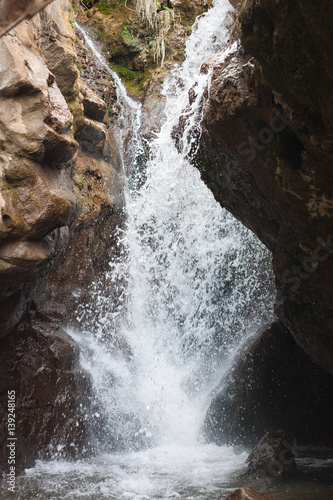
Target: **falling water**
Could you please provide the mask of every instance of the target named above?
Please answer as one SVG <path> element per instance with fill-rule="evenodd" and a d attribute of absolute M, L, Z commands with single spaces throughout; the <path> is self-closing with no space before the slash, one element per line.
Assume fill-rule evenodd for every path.
<path fill-rule="evenodd" d="M 117 76 L 113 74 L 122 111 L 117 126 L 118 140 L 123 143 L 122 157 L 126 186 L 127 225 L 119 234 L 123 252 L 120 261 L 110 263 L 110 275 L 114 282 L 123 283 L 121 307 L 110 309 L 111 322 L 106 326 L 102 317 L 98 331 L 70 332 L 80 345 L 82 365 L 92 376 L 97 411 L 88 418 L 100 421 L 99 454 L 89 460 L 69 463 L 58 458 L 51 462 L 40 462 L 26 475 L 25 486 L 34 498 L 45 498 L 45 491 L 52 498 L 127 498 L 131 499 L 176 498 L 221 498 L 221 487 L 226 492 L 229 475 L 243 465 L 245 455 L 237 455 L 233 449 L 202 443 L 200 431 L 213 389 L 222 377 L 240 343 L 272 316 L 273 288 L 269 254 L 252 234 L 218 205 L 189 160 L 199 139 L 205 89 L 209 83 L 209 74 L 200 74 L 201 63 L 221 52 L 228 38 L 227 22 L 230 5 L 227 0 L 216 0 L 213 8 L 197 20 L 186 45 L 186 59 L 182 66 L 174 68 L 164 85 L 166 119 L 160 131 L 149 145 L 150 152 L 145 161 L 141 137 L 141 105 L 131 99 Z M 172 135 L 182 112 L 185 128 L 181 144 L 176 148 Z M 86 40 L 98 62 L 111 72 L 85 32 Z M 195 97 L 189 108 L 188 92 L 193 86 Z"/>

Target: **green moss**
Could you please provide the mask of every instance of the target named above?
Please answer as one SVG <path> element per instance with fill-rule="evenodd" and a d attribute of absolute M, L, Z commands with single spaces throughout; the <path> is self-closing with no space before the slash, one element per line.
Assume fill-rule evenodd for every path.
<path fill-rule="evenodd" d="M 112 66 L 114 70 L 123 81 L 128 91 L 133 94 L 140 94 L 146 81 L 148 80 L 149 74 L 141 72 L 133 71 L 124 66 L 117 64 L 113 64 Z"/>
<path fill-rule="evenodd" d="M 107 41 L 107 37 L 104 31 L 100 29 L 94 29 L 94 33 L 98 36 L 99 39 L 105 42 Z"/>
<path fill-rule="evenodd" d="M 111 13 L 111 8 L 110 1 L 108 0 L 102 0 L 96 4 L 96 6 L 102 14 L 106 15 L 110 15 Z"/>
<path fill-rule="evenodd" d="M 77 14 L 79 12 L 79 8 L 77 4 L 77 2 L 78 1 L 74 0 L 72 2 L 72 7 L 75 14 Z"/>

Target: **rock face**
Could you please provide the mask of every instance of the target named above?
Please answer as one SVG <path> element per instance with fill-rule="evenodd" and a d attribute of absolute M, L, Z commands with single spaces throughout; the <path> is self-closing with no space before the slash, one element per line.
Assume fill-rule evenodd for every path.
<path fill-rule="evenodd" d="M 91 391 L 90 382 L 78 364 L 78 349 L 72 340 L 60 326 L 60 321 L 55 321 L 50 325 L 44 317 L 35 312 L 29 314 L 7 338 L 2 338 L 0 342 L 1 361 L 0 376 L 1 401 L 0 405 L 1 423 L 0 456 L 0 467 L 3 472 L 8 473 L 7 422 L 7 393 L 15 390 L 16 418 L 16 472 L 33 465 L 35 458 L 49 458 L 56 454 L 69 457 L 84 453 L 85 449 L 90 448 L 84 415 L 90 413 L 90 404 L 89 395 Z"/>
<path fill-rule="evenodd" d="M 221 444 L 237 444 L 253 447 L 265 433 L 281 429 L 289 434 L 297 453 L 304 444 L 333 446 L 333 434 L 332 430 L 333 410 L 331 403 L 333 396 L 333 376 L 316 366 L 296 343 L 288 330 L 281 323 L 274 323 L 271 327 L 252 338 L 240 351 L 210 406 L 205 421 L 205 433 L 208 440 Z"/>
<path fill-rule="evenodd" d="M 247 460 L 248 466 L 248 475 L 257 478 L 267 477 L 280 478 L 290 477 L 296 474 L 296 467 L 295 458 L 292 447 L 288 442 L 288 436 L 282 431 L 277 431 L 273 433 L 268 433 L 263 437 L 255 448 L 251 452 Z"/>
<path fill-rule="evenodd" d="M 76 200 L 71 188 L 70 163 L 77 150 L 78 145 L 70 133 L 72 122 L 72 116 L 51 72 L 46 65 L 41 55 L 36 50 L 35 40 L 30 32 L 28 23 L 23 23 L 17 27 L 14 33 L 7 35 L 0 40 L 1 71 L 0 76 L 0 130 L 1 152 L 0 159 L 1 171 L 0 282 L 1 288 L 0 301 L 1 336 L 8 333 L 19 320 L 27 305 L 29 293 L 39 278 L 45 274 L 52 264 L 56 254 L 66 238 L 65 226 L 69 223 L 76 207 Z"/>
<path fill-rule="evenodd" d="M 16 472 L 32 465 L 36 458 L 54 456 L 83 456 L 92 446 L 89 435 L 91 416 L 90 400 L 91 384 L 88 377 L 78 366 L 78 347 L 63 329 L 64 322 L 77 323 L 79 305 L 87 310 L 84 319 L 93 323 L 95 315 L 94 288 L 104 274 L 110 260 L 116 252 L 115 231 L 123 222 L 123 181 L 119 173 L 115 142 L 111 138 L 106 126 L 108 119 L 106 105 L 81 82 L 74 49 L 75 35 L 70 22 L 73 16 L 69 0 L 54 0 L 52 4 L 30 21 L 25 21 L 0 40 L 0 175 L 0 203 L 1 211 L 0 234 L 0 416 L 0 467 L 7 473 L 6 441 L 7 437 L 6 412 L 8 391 L 16 391 L 17 429 Z"/>
<path fill-rule="evenodd" d="M 250 0 L 242 3 L 231 42 L 224 55 L 214 66 L 211 86 L 204 114 L 204 129 L 199 153 L 196 162 L 206 183 L 212 190 L 217 200 L 247 226 L 254 231 L 273 253 L 278 296 L 276 311 L 283 324 L 289 328 L 296 340 L 318 365 L 333 373 L 333 326 L 332 319 L 333 293 L 332 223 L 333 207 L 331 187 L 333 179 L 332 160 L 333 151 L 332 134 L 332 98 L 333 70 L 331 57 L 333 42 L 331 26 L 332 5 L 329 0 L 323 1 L 318 8 L 313 4 L 299 0 L 261 1 Z"/>
<path fill-rule="evenodd" d="M 228 496 L 226 500 L 271 500 L 268 496 L 261 494 L 260 494 L 253 490 L 248 488 L 243 488 L 235 490 L 231 495 Z"/>

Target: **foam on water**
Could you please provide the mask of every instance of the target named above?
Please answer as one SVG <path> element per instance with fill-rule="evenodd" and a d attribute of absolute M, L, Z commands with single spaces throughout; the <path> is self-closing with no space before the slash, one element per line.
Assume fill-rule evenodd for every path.
<path fill-rule="evenodd" d="M 190 499 L 221 498 L 221 493 L 230 491 L 230 486 L 227 482 L 229 476 L 243 465 L 246 454 L 236 455 L 231 448 L 219 447 L 212 445 L 203 446 L 167 446 L 150 449 L 134 453 L 118 453 L 107 455 L 101 455 L 93 460 L 72 463 L 64 461 L 38 462 L 35 468 L 27 471 L 27 476 L 25 480 L 27 499 L 29 494 L 36 500 L 44 499 L 43 492 L 47 491 L 50 498 L 59 498 L 71 500 L 82 498 L 97 499 L 128 499 L 132 500 L 147 499 L 168 499 L 185 498 Z"/>

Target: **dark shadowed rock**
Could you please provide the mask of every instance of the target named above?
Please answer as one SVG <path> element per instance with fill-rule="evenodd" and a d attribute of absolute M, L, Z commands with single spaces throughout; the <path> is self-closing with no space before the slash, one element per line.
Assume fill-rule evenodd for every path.
<path fill-rule="evenodd" d="M 333 49 L 332 1 L 326 0 L 318 4 L 299 0 L 264 1 L 249 0 L 243 3 L 234 31 L 234 43 L 214 67 L 209 96 L 203 118 L 204 127 L 197 163 L 203 178 L 219 202 L 259 236 L 273 253 L 278 294 L 277 313 L 280 319 L 289 329 L 296 340 L 318 365 L 333 373 L 333 289 L 332 226 L 333 208 L 331 187 L 333 183 L 332 100 L 333 70 L 331 53 Z M 237 39 L 238 34 L 243 45 Z"/>
<path fill-rule="evenodd" d="M 108 137 L 108 131 L 106 125 L 97 121 L 86 118 L 84 118 L 82 123 L 77 130 L 75 136 L 76 140 L 80 143 L 82 150 L 87 153 L 94 154 L 98 154 L 102 156 L 105 152 L 105 147 Z"/>
<path fill-rule="evenodd" d="M 81 146 L 87 143 L 90 154 L 85 154 L 72 136 L 83 120 L 83 99 L 74 49 L 74 31 L 71 25 L 72 8 L 69 0 L 58 0 L 32 20 L 24 22 L 0 40 L 0 206 L 1 210 L 0 235 L 0 469 L 7 468 L 6 443 L 6 404 L 8 390 L 15 390 L 17 401 L 17 473 L 32 465 L 37 458 L 84 456 L 91 447 L 89 425 L 95 421 L 90 408 L 91 384 L 78 365 L 78 347 L 62 328 L 63 323 L 77 317 L 77 307 L 81 300 L 94 317 L 96 308 L 92 298 L 92 281 L 102 278 L 115 249 L 115 229 L 122 222 L 123 204 L 122 177 L 109 161 L 108 131 L 103 123 L 86 119 L 91 138 L 83 137 Z M 107 106 L 89 92 L 89 100 L 96 102 L 100 113 L 94 117 L 100 119 Z M 108 288 L 111 297 L 115 290 Z"/>
<path fill-rule="evenodd" d="M 34 28 L 28 23 L 21 23 L 12 34 L 1 37 L 0 44 L 1 69 L 0 74 L 0 140 L 1 144 L 0 167 L 0 200 L 1 210 L 0 233 L 1 246 L 0 255 L 0 301 L 5 301 L 0 307 L 0 336 L 8 333 L 17 323 L 29 304 L 29 293 L 51 267 L 68 234 L 65 227 L 70 222 L 76 207 L 76 202 L 71 185 L 70 170 L 78 145 L 70 132 L 73 120 L 64 97 L 56 83 L 54 76 L 46 65 L 44 58 L 37 48 L 36 42 L 31 33 Z M 41 24 L 36 17 L 34 23 Z M 61 9 L 57 1 L 57 10 Z"/>
<path fill-rule="evenodd" d="M 10 336 L 0 340 L 1 363 L 0 368 L 0 412 L 6 412 L 9 391 L 15 391 L 16 413 L 16 471 L 20 472 L 23 468 L 32 466 L 36 457 L 49 458 L 55 454 L 66 457 L 81 456 L 89 449 L 86 414 L 89 414 L 91 385 L 89 379 L 78 365 L 78 349 L 75 343 L 60 327 L 56 317 L 51 322 L 37 315 L 34 320 L 31 314 L 25 318 Z M 7 455 L 8 451 L 6 447 L 8 434 L 6 419 L 0 419 L 0 463 L 6 474 Z"/>
<path fill-rule="evenodd" d="M 288 442 L 288 436 L 282 431 L 275 431 L 277 432 L 266 433 L 255 448 L 251 452 L 247 460 L 248 466 L 247 474 L 255 478 L 268 477 L 279 478 L 290 477 L 296 473 L 296 465 L 295 458 L 292 447 Z"/>
<path fill-rule="evenodd" d="M 205 420 L 205 433 L 209 441 L 219 444 L 238 444 L 246 446 L 254 446 L 265 433 L 282 429 L 290 434 L 294 447 L 305 444 L 333 446 L 333 431 L 331 423 L 333 419 L 333 377 L 315 365 L 298 345 L 285 327 L 279 323 L 274 323 L 270 328 L 259 333 L 247 342 L 240 351 L 226 377 L 222 380 L 220 389 L 212 401 Z"/>
<path fill-rule="evenodd" d="M 226 500 L 272 500 L 267 496 L 259 493 L 251 489 L 247 488 L 236 489 L 231 495 L 228 496 Z"/>

